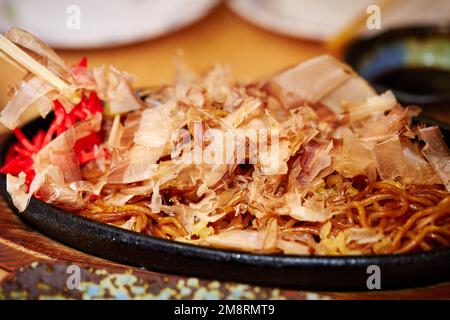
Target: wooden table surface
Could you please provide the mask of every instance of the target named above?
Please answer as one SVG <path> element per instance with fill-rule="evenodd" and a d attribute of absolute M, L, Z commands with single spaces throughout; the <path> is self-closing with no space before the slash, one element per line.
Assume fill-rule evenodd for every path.
<path fill-rule="evenodd" d="M 108 298 L 276 298 L 311 299 L 327 298 L 336 299 L 450 299 L 450 283 L 422 288 L 381 292 L 310 292 L 257 287 L 238 284 L 222 283 L 155 273 L 125 266 L 84 254 L 55 242 L 24 225 L 10 209 L 0 202 L 0 298 Z M 244 21 L 229 11 L 223 4 L 203 20 L 185 29 L 161 38 L 128 46 L 98 50 L 70 51 L 57 51 L 67 62 L 75 62 L 84 56 L 88 57 L 90 65 L 111 64 L 138 76 L 138 87 L 171 82 L 174 58 L 178 52 L 183 52 L 185 63 L 199 71 L 215 63 L 230 64 L 235 80 L 260 79 L 280 69 L 327 51 L 321 44 L 282 36 L 260 29 Z M 0 60 L 0 106 L 7 102 L 6 89 L 8 85 L 19 81 L 23 75 L 12 67 Z M 84 281 L 82 290 L 68 290 L 65 284 L 67 278 L 66 267 L 73 263 L 82 266 Z M 450 123 L 450 108 L 425 110 L 428 114 Z M 23 122 L 36 116 L 36 112 L 30 110 L 24 117 Z M 341 56 L 341 52 L 333 52 L 337 57 Z M 6 132 L 5 128 L 0 128 L 0 132 Z"/>

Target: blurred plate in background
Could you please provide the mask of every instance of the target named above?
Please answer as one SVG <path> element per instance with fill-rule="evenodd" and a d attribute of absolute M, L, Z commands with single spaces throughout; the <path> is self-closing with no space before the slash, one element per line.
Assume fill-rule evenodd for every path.
<path fill-rule="evenodd" d="M 362 29 L 362 33 L 374 34 L 392 27 L 420 24 L 436 24 L 450 22 L 450 0 L 444 0 L 332 0 L 250 0 L 229 0 L 228 3 L 232 10 L 245 19 L 268 30 L 286 35 L 314 40 L 324 41 L 342 30 L 357 17 L 365 14 L 369 5 L 390 2 L 391 4 L 381 11 L 381 30 L 374 30 Z"/>
<path fill-rule="evenodd" d="M 200 19 L 208 13 L 219 1 L 215 0 L 101 0 L 94 1 L 89 0 L 0 0 L 0 31 L 4 31 L 12 25 L 20 27 L 37 35 L 52 47 L 72 49 L 77 48 L 94 48 L 121 45 L 157 37 L 172 32 L 188 25 Z M 79 13 L 80 29 L 68 27 L 68 21 L 75 16 Z"/>
<path fill-rule="evenodd" d="M 338 30 L 343 28 L 347 22 L 357 15 L 369 5 L 371 0 L 348 0 L 326 1 L 296 0 L 230 0 L 228 3 L 232 10 L 242 17 L 266 29 L 291 36 L 316 40 L 325 40 Z"/>

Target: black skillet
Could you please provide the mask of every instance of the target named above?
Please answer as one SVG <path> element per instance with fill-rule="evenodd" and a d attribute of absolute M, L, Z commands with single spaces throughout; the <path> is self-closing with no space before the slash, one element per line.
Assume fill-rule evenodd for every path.
<path fill-rule="evenodd" d="M 27 210 L 17 215 L 26 222 L 44 234 L 81 251 L 115 261 L 160 272 L 187 275 L 205 278 L 274 286 L 321 290 L 367 290 L 367 279 L 372 274 L 367 272 L 369 266 L 375 265 L 380 267 L 382 289 L 400 288 L 417 286 L 450 280 L 450 249 L 446 249 L 423 253 L 375 256 L 295 256 L 255 254 L 215 249 L 191 245 L 144 235 L 86 219 L 32 198 Z M 48 120 L 38 119 L 25 126 L 23 130 L 28 135 L 47 125 Z M 0 147 L 0 156 L 3 161 L 8 148 L 15 140 L 14 135 L 9 135 Z M 0 176 L 0 191 L 13 209 L 11 198 L 7 192 L 5 174 Z M 450 137 L 450 126 L 441 124 L 441 128 L 448 141 Z"/>

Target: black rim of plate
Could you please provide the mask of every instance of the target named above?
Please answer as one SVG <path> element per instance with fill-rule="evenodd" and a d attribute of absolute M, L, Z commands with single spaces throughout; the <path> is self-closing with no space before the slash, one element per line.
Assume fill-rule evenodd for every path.
<path fill-rule="evenodd" d="M 28 208 L 22 213 L 18 213 L 19 217 L 49 237 L 82 251 L 108 259 L 134 266 L 143 267 L 149 270 L 219 280 L 285 287 L 320 290 L 368 290 L 367 281 L 371 274 L 366 268 L 373 265 L 381 268 L 381 289 L 403 288 L 436 283 L 450 279 L 450 249 L 442 249 L 428 252 L 392 255 L 362 256 L 307 256 L 256 254 L 205 247 L 168 240 L 141 234 L 84 218 L 43 202 L 33 197 Z M 46 125 L 49 120 L 37 119 L 25 126 L 23 130 L 27 135 Z M 17 213 L 6 190 L 6 176 L 0 174 L 0 191 L 13 210 Z M 0 155 L 2 162 L 10 144 L 16 140 L 11 133 L 0 146 Z M 450 134 L 450 126 L 443 126 L 444 134 Z"/>

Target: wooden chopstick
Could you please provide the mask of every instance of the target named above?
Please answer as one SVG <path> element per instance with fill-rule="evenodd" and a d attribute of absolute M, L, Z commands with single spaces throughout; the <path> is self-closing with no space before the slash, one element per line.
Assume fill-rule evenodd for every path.
<path fill-rule="evenodd" d="M 2 51 L 0 49 L 0 57 L 11 65 L 16 68 L 20 71 L 26 74 L 27 70 L 15 61 L 8 55 Z"/>
<path fill-rule="evenodd" d="M 60 91 L 65 93 L 69 93 L 70 89 L 69 85 L 46 68 L 41 64 L 35 60 L 24 51 L 0 33 L 0 49 L 5 53 L 0 56 L 8 62 L 15 66 L 23 69 L 24 68 L 34 74 L 41 77 L 55 87 Z"/>

